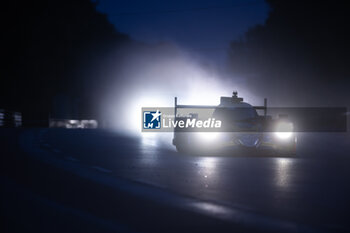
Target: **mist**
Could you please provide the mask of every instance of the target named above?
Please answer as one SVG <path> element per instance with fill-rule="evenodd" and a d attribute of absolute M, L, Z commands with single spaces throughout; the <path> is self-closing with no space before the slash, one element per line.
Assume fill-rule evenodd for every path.
<path fill-rule="evenodd" d="M 245 97 L 245 101 L 252 102 L 259 102 L 258 97 L 246 90 L 240 82 L 239 78 L 235 79 L 229 74 L 224 72 L 204 58 L 190 54 L 185 50 L 171 44 L 157 46 L 137 48 L 131 46 L 125 47 L 121 50 L 116 51 L 116 55 L 111 57 L 110 66 L 106 72 L 111 83 L 101 101 L 103 117 L 106 125 L 116 130 L 124 132 L 131 132 L 138 135 L 141 131 L 141 107 L 170 107 L 174 106 L 174 96 L 178 97 L 178 103 L 183 104 L 212 105 L 219 105 L 220 96 L 231 96 L 233 90 L 239 91 L 239 95 Z M 118 64 L 113 62 L 113 60 L 118 61 Z"/>

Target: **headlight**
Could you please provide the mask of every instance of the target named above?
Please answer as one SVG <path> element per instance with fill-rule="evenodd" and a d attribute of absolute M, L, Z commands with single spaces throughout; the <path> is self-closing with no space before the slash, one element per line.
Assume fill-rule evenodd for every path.
<path fill-rule="evenodd" d="M 277 124 L 275 135 L 280 139 L 290 139 L 293 134 L 293 124 L 289 122 L 281 122 Z"/>
<path fill-rule="evenodd" d="M 280 139 L 288 139 L 294 134 L 291 132 L 275 132 L 275 135 Z"/>

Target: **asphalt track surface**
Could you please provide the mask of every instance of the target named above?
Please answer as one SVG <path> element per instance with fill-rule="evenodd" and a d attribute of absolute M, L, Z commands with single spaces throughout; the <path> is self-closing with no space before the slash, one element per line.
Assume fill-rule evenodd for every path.
<path fill-rule="evenodd" d="M 1 200 L 2 232 L 21 232 L 25 231 L 48 232 L 299 232 L 349 232 L 350 180 L 350 134 L 340 133 L 299 134 L 296 157 L 281 157 L 271 154 L 266 155 L 241 152 L 228 155 L 209 154 L 204 156 L 183 154 L 179 154 L 169 145 L 168 138 L 160 140 L 149 135 L 140 138 L 127 136 L 108 131 L 97 130 L 33 129 L 20 130 L 0 129 L 2 196 Z"/>

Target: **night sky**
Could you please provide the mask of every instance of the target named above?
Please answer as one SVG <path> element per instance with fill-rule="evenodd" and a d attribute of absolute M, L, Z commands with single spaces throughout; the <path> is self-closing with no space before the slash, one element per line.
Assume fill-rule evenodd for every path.
<path fill-rule="evenodd" d="M 118 1 L 107 0 L 100 0 L 97 9 L 102 12 L 107 14 L 108 18 L 115 26 L 120 31 L 127 34 L 132 38 L 139 41 L 151 43 L 170 42 L 182 48 L 201 54 L 214 60 L 223 61 L 226 57 L 227 51 L 230 41 L 237 39 L 242 38 L 247 29 L 255 25 L 264 23 L 268 15 L 269 9 L 268 5 L 262 0 L 257 1 L 227 0 L 218 1 L 212 0 L 204 0 L 200 1 L 190 0 L 166 1 L 158 0 L 145 1 L 139 0 Z"/>

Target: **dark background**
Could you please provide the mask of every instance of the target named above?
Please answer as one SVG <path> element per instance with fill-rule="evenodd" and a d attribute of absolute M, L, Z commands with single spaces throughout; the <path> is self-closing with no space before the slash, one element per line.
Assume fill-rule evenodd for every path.
<path fill-rule="evenodd" d="M 115 27 L 116 23 L 111 24 L 106 15 L 96 10 L 99 3 L 86 0 L 76 1 L 12 1 L 3 6 L 2 23 L 2 61 L 0 93 L 0 108 L 23 112 L 24 126 L 46 126 L 48 118 L 99 118 L 100 97 L 112 81 L 123 83 L 122 77 L 116 76 L 114 80 L 98 75 L 112 55 L 119 48 L 147 49 L 150 54 L 159 52 L 156 48 L 163 45 L 133 40 L 127 35 L 119 32 Z M 239 75 L 249 90 L 259 96 L 285 100 L 286 104 L 291 99 L 298 103 L 304 102 L 310 105 L 325 106 L 347 106 L 349 102 L 349 47 L 347 43 L 349 39 L 348 14 L 344 2 L 284 1 L 266 0 L 270 8 L 268 17 L 265 23 L 252 27 L 241 37 L 232 38 L 232 42 L 227 50 L 228 57 L 226 71 L 234 77 Z M 123 66 L 122 60 L 116 60 L 113 66 Z M 220 37 L 219 33 L 207 35 L 213 38 Z"/>

